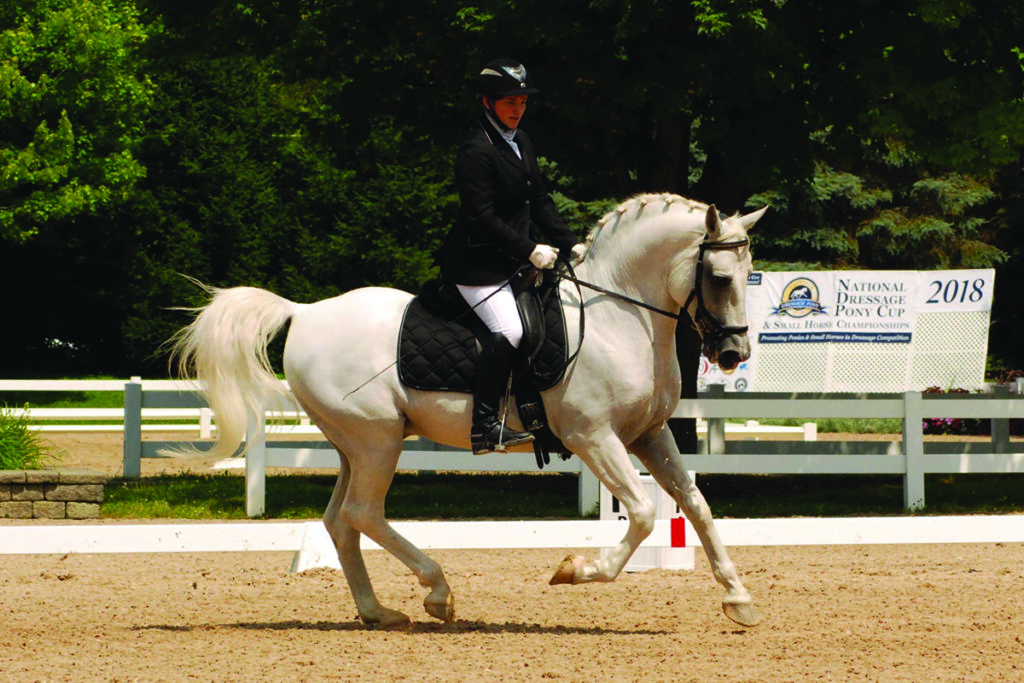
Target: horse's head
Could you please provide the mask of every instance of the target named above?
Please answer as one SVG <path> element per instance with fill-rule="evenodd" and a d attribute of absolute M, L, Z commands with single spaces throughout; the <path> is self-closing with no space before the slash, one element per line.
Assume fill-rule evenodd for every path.
<path fill-rule="evenodd" d="M 674 195 L 639 195 L 622 204 L 603 218 L 589 235 L 587 255 L 580 267 L 583 281 L 588 276 L 605 287 L 602 292 L 650 308 L 645 302 L 667 307 L 666 297 L 689 313 L 702 337 L 705 356 L 728 373 L 750 356 L 750 345 L 746 335 L 746 287 L 752 264 L 747 233 L 766 211 L 767 207 L 747 215 L 722 218 L 715 207 Z M 631 298 L 621 293 L 630 289 Z"/>
<path fill-rule="evenodd" d="M 704 355 L 726 372 L 730 372 L 750 356 L 750 344 L 747 336 L 746 303 L 747 278 L 753 268 L 747 233 L 766 211 L 767 207 L 744 216 L 734 216 L 722 219 L 714 205 L 707 207 L 705 218 L 706 236 L 699 246 L 692 288 L 682 307 L 689 312 L 702 338 Z"/>

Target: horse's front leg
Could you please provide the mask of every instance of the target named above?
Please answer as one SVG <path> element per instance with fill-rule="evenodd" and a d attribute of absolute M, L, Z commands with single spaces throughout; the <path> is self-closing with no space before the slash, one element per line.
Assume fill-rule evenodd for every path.
<path fill-rule="evenodd" d="M 606 556 L 588 563 L 583 557 L 570 555 L 565 558 L 550 580 L 551 585 L 567 583 L 576 584 L 597 581 L 611 582 L 618 576 L 642 541 L 648 537 L 653 530 L 655 508 L 653 502 L 645 492 L 636 470 L 632 465 L 624 445 L 615 435 L 609 433 L 595 445 L 579 451 L 585 462 L 599 479 L 628 511 L 629 524 L 626 535 Z"/>
<path fill-rule="evenodd" d="M 727 594 L 723 601 L 723 610 L 729 618 L 744 626 L 755 626 L 759 621 L 759 616 L 749 593 L 742 583 L 736 569 L 727 552 L 715 527 L 709 506 L 684 466 L 683 459 L 667 426 L 662 425 L 651 430 L 630 446 L 631 451 L 638 457 L 658 483 L 678 504 L 698 535 L 709 561 L 714 577 L 726 589 Z"/>

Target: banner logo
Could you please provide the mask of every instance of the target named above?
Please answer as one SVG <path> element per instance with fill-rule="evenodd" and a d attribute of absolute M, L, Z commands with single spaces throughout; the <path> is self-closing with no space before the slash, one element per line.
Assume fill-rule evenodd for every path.
<path fill-rule="evenodd" d="M 771 310 L 774 315 L 784 315 L 794 318 L 801 318 L 811 315 L 825 314 L 826 310 L 820 303 L 820 293 L 817 284 L 811 279 L 804 277 L 800 277 L 789 282 L 782 291 L 779 305 Z"/>

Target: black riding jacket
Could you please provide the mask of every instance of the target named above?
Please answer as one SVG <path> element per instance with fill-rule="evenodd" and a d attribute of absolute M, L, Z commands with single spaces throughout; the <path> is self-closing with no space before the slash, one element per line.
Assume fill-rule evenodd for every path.
<path fill-rule="evenodd" d="M 531 232 L 532 225 L 539 227 L 547 243 L 566 253 L 579 241 L 561 219 L 553 201 L 543 186 L 533 146 L 525 132 L 518 130 L 514 138 L 522 157 L 505 141 L 486 116 L 481 116 L 479 123 L 462 141 L 455 164 L 455 180 L 460 199 L 459 213 L 443 247 L 441 257 L 442 278 L 448 283 L 468 285 L 496 284 L 509 278 L 522 264 L 526 263 L 538 242 Z"/>

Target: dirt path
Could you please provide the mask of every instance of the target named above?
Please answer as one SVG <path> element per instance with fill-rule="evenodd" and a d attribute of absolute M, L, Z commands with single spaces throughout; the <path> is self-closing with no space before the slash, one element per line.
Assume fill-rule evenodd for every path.
<path fill-rule="evenodd" d="M 428 618 L 420 608 L 424 593 L 407 570 L 381 551 L 368 552 L 367 561 L 381 600 L 415 618 L 412 627 L 395 633 L 361 627 L 341 573 L 323 569 L 290 576 L 288 553 L 249 553 L 148 555 L 0 556 L 0 605 L 4 614 L 0 637 L 0 672 L 10 681 L 130 680 L 559 681 L 1014 681 L 1024 679 L 1024 545 L 990 545 L 736 548 L 732 553 L 762 611 L 764 623 L 748 631 L 734 626 L 719 612 L 720 593 L 700 555 L 695 573 L 656 571 L 625 575 L 612 584 L 551 588 L 546 581 L 560 557 L 559 551 L 436 551 L 457 596 L 458 622 L 447 626 Z"/>
<path fill-rule="evenodd" d="M 569 587 L 546 585 L 564 551 L 436 551 L 456 595 L 459 620 L 448 626 L 426 616 L 421 605 L 425 593 L 405 567 L 381 551 L 367 552 L 367 562 L 381 601 L 412 616 L 413 626 L 400 631 L 369 630 L 359 625 L 342 573 L 324 568 L 291 576 L 289 553 L 247 553 L 0 556 L 0 676 L 9 681 L 177 681 L 597 681 L 1024 681 L 1024 544 L 950 545 L 733 548 L 732 554 L 761 610 L 763 623 L 750 631 L 738 628 L 720 614 L 720 592 L 700 551 L 695 572 L 654 571 L 624 575 L 612 584 Z M 66 464 L 119 473 L 121 445 L 118 435 L 67 435 L 60 438 Z M 207 468 L 208 462 L 146 460 L 143 473 Z"/>
<path fill-rule="evenodd" d="M 41 432 L 40 439 L 57 458 L 60 467 L 80 467 L 101 471 L 111 478 L 123 475 L 123 437 L 119 432 Z M 184 472 L 209 473 L 217 459 L 205 457 L 177 457 L 173 458 L 142 458 L 141 471 L 142 477 Z M 188 441 L 197 439 L 196 431 L 188 432 L 152 432 L 143 434 L 143 441 Z M 316 470 L 296 470 L 292 468 L 268 468 L 268 474 L 285 474 L 300 471 L 307 474 Z M 316 437 L 304 436 L 277 437 L 270 435 L 267 439 L 284 438 L 299 440 Z M 241 476 L 243 470 L 235 470 Z"/>

